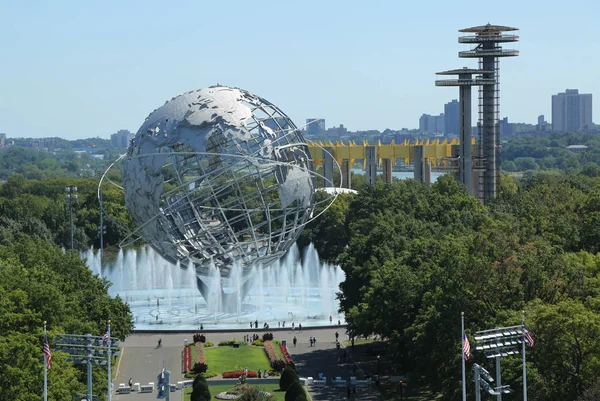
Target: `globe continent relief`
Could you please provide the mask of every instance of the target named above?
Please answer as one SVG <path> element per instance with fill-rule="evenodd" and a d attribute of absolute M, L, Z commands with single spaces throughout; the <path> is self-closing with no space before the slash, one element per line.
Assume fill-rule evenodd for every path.
<path fill-rule="evenodd" d="M 314 211 L 315 174 L 313 162 L 304 138 L 292 121 L 273 104 L 244 90 L 222 86 L 216 86 L 185 93 L 170 100 L 149 115 L 132 140 L 125 159 L 123 183 L 126 205 L 132 215 L 139 234 L 168 262 L 195 266 L 197 274 L 206 276 L 211 265 L 218 268 L 222 277 L 228 277 L 235 262 L 246 271 L 255 263 L 266 265 L 279 258 L 291 247 Z"/>

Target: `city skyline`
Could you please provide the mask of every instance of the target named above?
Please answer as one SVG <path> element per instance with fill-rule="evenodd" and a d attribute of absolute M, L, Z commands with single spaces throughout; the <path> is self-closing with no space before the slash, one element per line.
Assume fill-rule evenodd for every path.
<path fill-rule="evenodd" d="M 452 97 L 434 87 L 435 72 L 452 67 L 476 67 L 476 62 L 458 59 L 458 29 L 489 22 L 519 27 L 521 57 L 502 62 L 500 114 L 513 121 L 535 124 L 538 115 L 551 116 L 551 95 L 576 87 L 582 93 L 600 93 L 600 83 L 589 79 L 600 59 L 581 38 L 593 37 L 598 4 L 583 0 L 578 8 L 566 9 L 562 3 L 534 1 L 529 3 L 507 1 L 500 7 L 491 3 L 466 2 L 458 8 L 446 3 L 430 7 L 389 2 L 361 3 L 329 3 L 305 2 L 300 5 L 265 2 L 259 5 L 235 2 L 226 6 L 185 2 L 166 8 L 158 2 L 82 4 L 71 1 L 35 6 L 23 3 L 4 3 L 0 9 L 8 22 L 0 28 L 0 38 L 5 56 L 0 71 L 4 79 L 0 80 L 0 131 L 11 137 L 64 137 L 68 139 L 95 137 L 107 138 L 121 128 L 136 132 L 150 112 L 179 93 L 220 83 L 247 89 L 278 105 L 300 127 L 311 115 L 326 118 L 329 127 L 343 124 L 349 131 L 415 128 L 422 113 L 439 113 Z M 600 122 L 600 109 L 596 108 L 592 120 Z M 550 63 L 546 56 L 550 45 L 554 56 Z M 178 29 L 169 28 L 176 20 Z"/>

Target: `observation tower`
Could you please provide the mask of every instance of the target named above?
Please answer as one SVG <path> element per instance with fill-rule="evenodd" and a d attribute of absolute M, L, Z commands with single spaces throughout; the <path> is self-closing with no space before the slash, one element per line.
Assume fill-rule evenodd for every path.
<path fill-rule="evenodd" d="M 495 79 L 483 78 L 483 74 L 488 74 L 492 72 L 478 69 L 470 69 L 466 66 L 461 69 L 450 70 L 436 73 L 438 75 L 448 76 L 457 75 L 459 79 L 452 79 L 436 80 L 434 85 L 443 87 L 454 86 L 459 87 L 459 130 L 460 134 L 459 157 L 459 165 L 458 180 L 465 185 L 469 193 L 477 197 L 481 197 L 478 175 L 473 171 L 473 155 L 472 134 L 471 119 L 472 121 L 471 104 L 471 86 L 490 86 L 495 84 Z"/>
<path fill-rule="evenodd" d="M 503 57 L 519 56 L 519 50 L 503 49 L 499 44 L 519 41 L 519 36 L 512 33 L 519 30 L 517 28 L 495 25 L 489 24 L 458 30 L 465 35 L 458 38 L 458 43 L 476 46 L 469 50 L 459 52 L 459 58 L 477 58 L 479 62 L 479 68 L 482 72 L 481 79 L 488 81 L 493 81 L 495 84 L 487 84 L 479 86 L 479 120 L 478 124 L 480 140 L 479 142 L 485 168 L 483 175 L 483 199 L 486 204 L 496 197 L 499 165 L 498 160 L 499 134 L 498 122 L 499 118 L 499 59 Z"/>

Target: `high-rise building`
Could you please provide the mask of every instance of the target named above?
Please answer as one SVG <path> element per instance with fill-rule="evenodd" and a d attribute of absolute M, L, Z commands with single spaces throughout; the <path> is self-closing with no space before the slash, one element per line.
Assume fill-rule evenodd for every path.
<path fill-rule="evenodd" d="M 508 117 L 506 117 L 500 120 L 499 121 L 499 133 L 501 137 L 514 136 L 516 133 L 516 124 L 508 122 Z"/>
<path fill-rule="evenodd" d="M 592 94 L 579 94 L 578 89 L 568 89 L 563 93 L 559 93 L 556 95 L 552 95 L 552 130 L 558 132 L 564 132 L 573 131 L 590 128 L 592 127 Z"/>
<path fill-rule="evenodd" d="M 278 132 L 285 129 L 289 128 L 286 119 L 282 117 L 274 117 L 276 118 L 272 118 L 263 120 L 264 125 L 268 127 L 275 132 Z"/>
<path fill-rule="evenodd" d="M 538 117 L 536 129 L 538 131 L 545 131 L 546 129 L 547 122 L 545 120 L 545 116 L 543 115 L 538 116 Z"/>
<path fill-rule="evenodd" d="M 439 114 L 441 115 L 436 116 L 425 114 L 422 115 L 419 120 L 419 131 L 426 133 L 444 133 L 444 122 L 445 122 L 443 113 Z"/>
<path fill-rule="evenodd" d="M 315 136 L 317 135 L 325 132 L 325 119 L 319 118 L 310 118 L 306 119 L 306 127 L 305 129 L 308 136 Z"/>
<path fill-rule="evenodd" d="M 459 112 L 460 110 L 458 101 L 455 99 L 450 102 L 445 104 L 444 109 L 444 133 L 447 135 L 459 135 Z"/>
<path fill-rule="evenodd" d="M 129 144 L 129 143 L 134 136 L 134 134 L 127 130 L 120 130 L 116 133 L 111 135 L 111 143 L 114 147 L 121 148 L 128 148 Z"/>

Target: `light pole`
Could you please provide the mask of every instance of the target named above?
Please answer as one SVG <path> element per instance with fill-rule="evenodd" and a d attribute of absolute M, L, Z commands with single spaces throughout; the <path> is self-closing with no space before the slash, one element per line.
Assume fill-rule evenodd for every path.
<path fill-rule="evenodd" d="M 400 400 L 403 401 L 403 390 L 404 384 L 403 380 L 400 380 Z"/>
<path fill-rule="evenodd" d="M 70 248 L 72 251 L 73 247 L 73 225 L 72 206 L 72 202 L 77 199 L 77 187 L 66 187 L 65 189 L 66 195 L 66 199 L 69 205 L 70 225 Z"/>
<path fill-rule="evenodd" d="M 377 385 L 381 384 L 380 383 L 380 355 L 377 355 Z"/>

